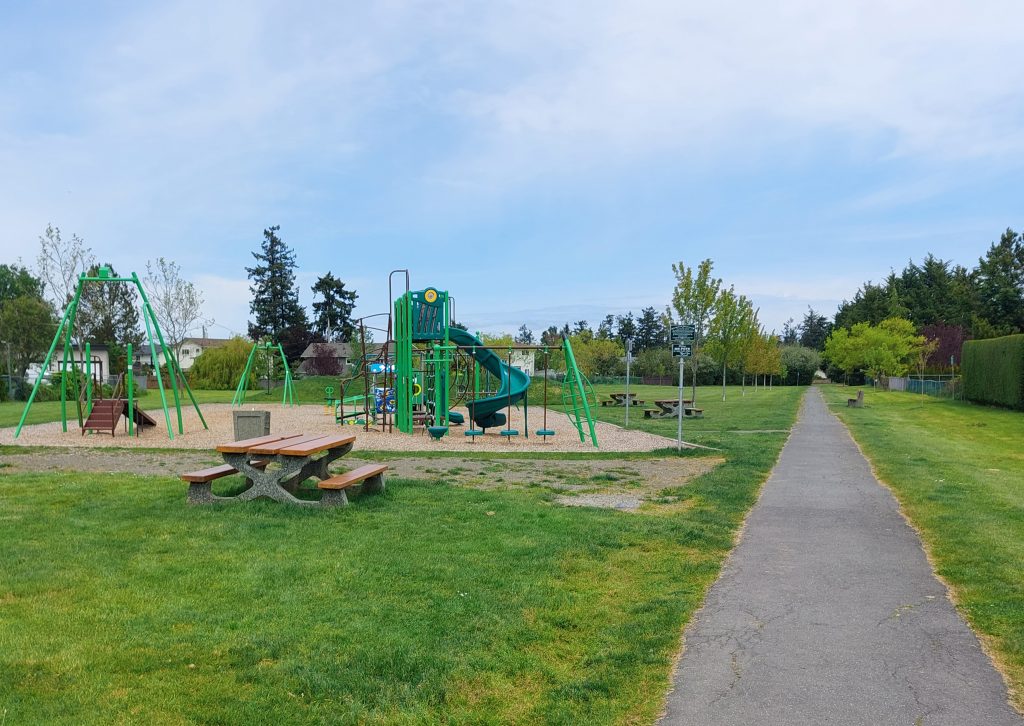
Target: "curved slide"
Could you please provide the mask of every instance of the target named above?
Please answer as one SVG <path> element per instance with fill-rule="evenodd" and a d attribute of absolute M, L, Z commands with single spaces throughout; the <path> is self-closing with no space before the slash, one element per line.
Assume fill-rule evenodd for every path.
<path fill-rule="evenodd" d="M 449 340 L 474 358 L 484 368 L 501 381 L 501 386 L 496 395 L 467 402 L 470 417 L 474 424 L 482 428 L 490 428 L 506 424 L 506 415 L 500 411 L 510 404 L 515 404 L 524 398 L 531 379 L 523 372 L 516 368 L 508 366 L 497 354 L 486 348 L 480 340 L 468 332 L 452 327 L 449 331 Z"/>

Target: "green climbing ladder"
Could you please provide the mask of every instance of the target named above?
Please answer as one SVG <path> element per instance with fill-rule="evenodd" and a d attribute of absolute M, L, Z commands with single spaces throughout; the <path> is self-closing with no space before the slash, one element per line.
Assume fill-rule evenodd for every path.
<path fill-rule="evenodd" d="M 590 402 L 595 399 L 594 393 L 590 383 L 577 366 L 569 338 L 564 336 L 563 343 L 566 365 L 566 375 L 562 388 L 563 409 L 575 426 L 583 443 L 589 438 L 595 448 L 599 448 L 595 429 L 594 421 L 590 407 Z"/>

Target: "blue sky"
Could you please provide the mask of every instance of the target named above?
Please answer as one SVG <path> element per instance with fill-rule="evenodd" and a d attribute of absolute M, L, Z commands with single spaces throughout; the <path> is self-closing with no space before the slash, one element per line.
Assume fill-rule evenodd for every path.
<path fill-rule="evenodd" d="M 489 332 L 586 319 L 667 302 L 674 284 L 670 263 L 714 258 L 716 273 L 754 300 L 769 330 L 813 306 L 829 315 L 864 282 L 930 252 L 970 266 L 1006 226 L 1024 227 L 1024 67 L 1019 53 L 1024 4 L 1014 1 L 782 2 L 436 2 L 315 3 L 217 2 L 4 4 L 0 38 L 0 261 L 35 261 L 38 236 L 49 222 L 83 237 L 101 259 L 142 273 L 146 260 L 161 255 L 178 261 L 205 294 L 213 334 L 245 330 L 249 296 L 245 270 L 266 226 L 276 224 L 297 253 L 303 303 L 316 276 L 330 270 L 360 292 L 358 315 L 385 310 L 389 270 L 409 267 L 414 285 L 449 288 L 464 322 Z"/>

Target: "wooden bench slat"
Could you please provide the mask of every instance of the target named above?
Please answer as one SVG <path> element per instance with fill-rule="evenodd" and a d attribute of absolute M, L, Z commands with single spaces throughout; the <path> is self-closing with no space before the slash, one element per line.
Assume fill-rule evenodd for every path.
<path fill-rule="evenodd" d="M 180 478 L 184 481 L 192 483 L 204 483 L 226 476 L 237 473 L 237 469 L 227 464 L 208 468 L 193 472 L 182 474 Z"/>
<path fill-rule="evenodd" d="M 301 434 L 273 434 L 222 444 L 217 446 L 216 451 L 223 453 L 244 453 L 252 447 L 279 441 L 296 438 Z"/>
<path fill-rule="evenodd" d="M 354 485 L 372 477 L 381 474 L 388 469 L 388 465 L 368 464 L 346 473 L 337 475 L 325 480 L 318 482 L 318 488 L 335 490 L 344 489 Z"/>
<path fill-rule="evenodd" d="M 297 443 L 283 448 L 279 448 L 275 453 L 288 456 L 306 456 L 354 442 L 357 437 L 353 434 L 346 434 L 321 437 L 306 443 Z"/>
<path fill-rule="evenodd" d="M 318 440 L 324 438 L 328 434 L 307 434 L 251 446 L 247 449 L 248 453 L 258 455 L 271 455 L 279 453 L 283 449 L 298 444 L 306 443 Z"/>

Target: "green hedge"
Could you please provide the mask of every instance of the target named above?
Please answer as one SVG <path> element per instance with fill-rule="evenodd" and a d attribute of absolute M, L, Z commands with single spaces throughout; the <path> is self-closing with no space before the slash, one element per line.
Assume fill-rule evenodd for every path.
<path fill-rule="evenodd" d="M 981 403 L 994 404 L 1024 410 L 1024 333 L 992 339 L 966 341 L 963 346 L 962 363 L 965 398 Z"/>

